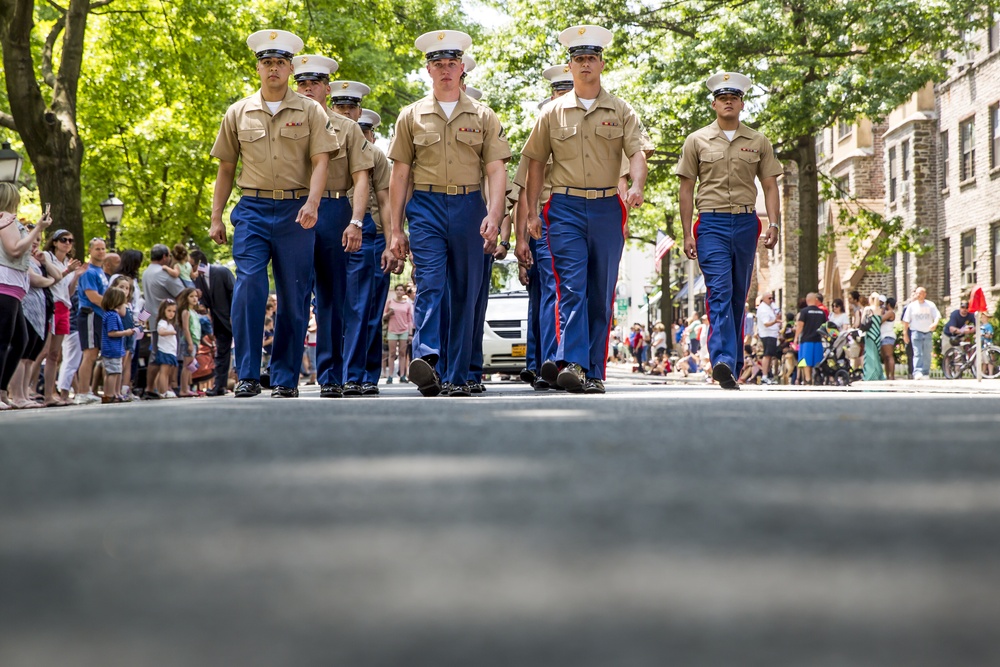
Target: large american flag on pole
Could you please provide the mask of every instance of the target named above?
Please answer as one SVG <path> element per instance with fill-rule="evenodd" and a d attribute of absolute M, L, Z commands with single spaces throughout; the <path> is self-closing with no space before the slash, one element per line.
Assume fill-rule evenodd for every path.
<path fill-rule="evenodd" d="M 660 261 L 670 250 L 675 244 L 675 240 L 668 236 L 663 231 L 657 231 L 657 240 L 655 252 L 656 256 L 656 261 Z"/>

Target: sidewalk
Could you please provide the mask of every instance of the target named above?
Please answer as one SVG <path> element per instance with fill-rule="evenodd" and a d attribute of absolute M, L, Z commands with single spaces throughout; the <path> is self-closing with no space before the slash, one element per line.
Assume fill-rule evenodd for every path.
<path fill-rule="evenodd" d="M 908 379 L 877 382 L 854 382 L 848 387 L 789 385 L 773 385 L 769 386 L 745 385 L 741 388 L 747 390 L 784 391 L 885 392 L 927 394 L 961 394 L 1000 395 L 1000 379 L 978 381 L 966 378 L 955 380 L 934 378 L 920 381 Z M 654 376 L 631 372 L 633 364 L 621 364 L 609 363 L 607 369 L 607 380 L 609 384 L 656 385 L 671 384 L 669 385 L 713 386 L 705 381 L 705 373 L 690 374 L 686 378 L 680 373 L 669 373 L 665 376 Z"/>

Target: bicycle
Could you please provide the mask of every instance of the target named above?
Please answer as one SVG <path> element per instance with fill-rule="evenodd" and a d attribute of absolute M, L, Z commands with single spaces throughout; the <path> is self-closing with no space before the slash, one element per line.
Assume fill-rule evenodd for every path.
<path fill-rule="evenodd" d="M 974 341 L 966 340 L 960 337 L 952 337 L 953 347 L 948 350 L 944 359 L 943 372 L 946 379 L 960 379 L 966 371 L 970 371 L 972 376 L 976 378 L 976 365 L 978 361 L 979 350 L 975 349 Z M 984 355 L 982 377 L 991 379 L 1000 377 L 1000 347 L 984 341 L 981 347 Z"/>

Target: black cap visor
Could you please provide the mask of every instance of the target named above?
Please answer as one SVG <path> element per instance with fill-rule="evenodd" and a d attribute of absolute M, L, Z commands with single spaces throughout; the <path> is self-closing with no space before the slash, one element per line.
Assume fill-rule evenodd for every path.
<path fill-rule="evenodd" d="M 580 55 L 594 55 L 601 56 L 603 53 L 603 47 L 594 45 L 581 45 L 579 46 L 574 46 L 569 48 L 569 54 L 571 58 Z"/>
<path fill-rule="evenodd" d="M 426 60 L 429 61 L 444 59 L 461 59 L 464 53 L 462 50 L 454 49 L 449 49 L 447 50 L 443 50 L 428 52 L 426 55 Z"/>
<path fill-rule="evenodd" d="M 551 87 L 553 91 L 562 91 L 569 90 L 573 89 L 574 85 L 574 81 L 560 81 L 551 83 Z"/>
<path fill-rule="evenodd" d="M 306 72 L 294 75 L 294 79 L 296 82 L 307 81 L 312 81 L 329 82 L 329 76 L 321 73 L 309 72 Z"/>
<path fill-rule="evenodd" d="M 360 106 L 361 102 L 360 98 L 352 97 L 343 97 L 331 96 L 330 100 L 333 105 L 356 106 Z"/>
<path fill-rule="evenodd" d="M 273 49 L 268 49 L 256 53 L 257 60 L 261 60 L 267 58 L 282 58 L 291 61 L 293 54 L 285 51 Z"/>
<path fill-rule="evenodd" d="M 737 88 L 725 87 L 727 88 L 719 88 L 713 92 L 713 96 L 717 98 L 723 95 L 734 95 L 742 99 L 744 95 L 744 91 Z"/>

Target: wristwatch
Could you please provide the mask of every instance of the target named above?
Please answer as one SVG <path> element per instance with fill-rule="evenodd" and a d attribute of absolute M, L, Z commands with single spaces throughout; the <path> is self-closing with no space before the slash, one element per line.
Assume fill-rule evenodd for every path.
<path fill-rule="evenodd" d="M 509 250 L 511 245 L 509 241 L 501 241 L 500 240 L 499 245 L 504 247 L 507 250 Z"/>
<path fill-rule="evenodd" d="M 770 222 L 768 226 L 770 227 L 768 228 L 773 228 L 780 229 L 780 225 L 779 224 L 774 222 Z"/>
<path fill-rule="evenodd" d="M 358 219 L 352 219 L 349 224 L 354 226 L 360 229 L 363 227 L 363 221 Z"/>

